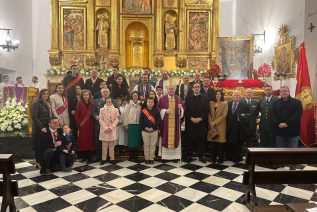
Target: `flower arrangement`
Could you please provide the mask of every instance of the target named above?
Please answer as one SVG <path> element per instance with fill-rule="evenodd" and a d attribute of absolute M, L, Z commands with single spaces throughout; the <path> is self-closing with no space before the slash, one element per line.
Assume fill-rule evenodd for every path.
<path fill-rule="evenodd" d="M 208 71 L 208 76 L 213 78 L 214 77 L 219 76 L 221 72 L 221 69 L 219 65 L 215 63 L 213 63 Z"/>
<path fill-rule="evenodd" d="M 258 72 L 258 76 L 263 77 L 270 77 L 272 72 L 271 67 L 271 66 L 265 63 L 259 67 Z"/>
<path fill-rule="evenodd" d="M 191 70 L 175 69 L 173 70 L 168 70 L 169 75 L 171 78 L 178 77 L 182 77 L 186 74 L 190 76 L 188 77 L 193 77 L 195 72 L 198 71 L 202 77 L 203 76 L 205 75 L 205 70 Z M 120 73 L 127 77 L 139 77 L 143 74 L 143 69 L 120 69 Z M 65 76 L 68 71 L 70 71 L 70 69 L 64 68 L 52 68 L 47 70 L 47 76 Z M 99 75 L 102 77 L 108 77 L 112 75 L 112 69 L 103 69 L 99 71 Z M 81 76 L 90 76 L 90 71 L 91 69 L 85 68 L 78 69 Z M 155 69 L 156 70 L 152 70 L 152 74 L 153 74 L 159 77 L 161 76 L 161 70 Z"/>
<path fill-rule="evenodd" d="M 4 106 L 0 112 L 0 133 L 2 133 L 6 135 L 18 135 L 16 136 L 26 137 L 28 122 L 26 110 L 27 110 L 27 105 L 23 106 L 22 102 L 18 102 L 17 103 L 16 98 L 8 98 Z"/>

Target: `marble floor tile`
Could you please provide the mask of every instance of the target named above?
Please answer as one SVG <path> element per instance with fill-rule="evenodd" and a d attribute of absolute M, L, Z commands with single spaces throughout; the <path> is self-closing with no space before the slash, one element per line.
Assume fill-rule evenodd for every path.
<path fill-rule="evenodd" d="M 134 196 L 133 194 L 132 196 L 132 194 L 120 189 L 116 189 L 116 190 L 109 192 L 105 194 L 99 196 L 106 200 L 112 203 L 112 204 L 116 204 L 130 198 Z"/>
<path fill-rule="evenodd" d="M 139 194 L 138 196 L 149 201 L 156 203 L 167 197 L 171 195 L 171 194 L 155 188 L 151 189 Z"/>

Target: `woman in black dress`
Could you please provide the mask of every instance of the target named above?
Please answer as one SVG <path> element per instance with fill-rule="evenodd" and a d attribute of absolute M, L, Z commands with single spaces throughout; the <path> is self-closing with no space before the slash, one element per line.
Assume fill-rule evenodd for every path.
<path fill-rule="evenodd" d="M 80 100 L 80 98 L 82 90 L 80 86 L 76 86 L 76 96 L 74 96 L 68 99 L 69 104 L 68 107 L 69 114 L 70 120 L 70 127 L 72 131 L 72 133 L 75 139 L 77 140 L 77 130 L 78 132 L 77 125 L 75 119 L 75 113 L 77 104 Z"/>

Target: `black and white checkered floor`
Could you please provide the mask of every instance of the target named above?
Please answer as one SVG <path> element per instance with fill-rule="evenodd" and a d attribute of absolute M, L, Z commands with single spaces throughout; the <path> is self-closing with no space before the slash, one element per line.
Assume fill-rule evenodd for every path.
<path fill-rule="evenodd" d="M 19 184 L 19 196 L 15 200 L 17 208 L 24 212 L 37 211 L 68 211 L 72 212 L 81 211 L 109 211 L 113 212 L 130 211 L 147 211 L 151 212 L 158 211 L 162 212 L 169 211 L 231 211 L 235 212 L 248 210 L 243 203 L 244 188 L 241 182 L 245 165 L 226 162 L 222 165 L 204 164 L 196 160 L 190 163 L 176 163 L 172 162 L 164 163 L 157 162 L 153 165 L 128 161 L 121 162 L 113 165 L 107 163 L 101 167 L 98 162 L 87 165 L 76 161 L 73 172 L 68 173 L 56 172 L 49 176 L 41 176 L 30 161 L 23 161 L 16 164 L 17 172 L 13 177 Z M 257 187 L 257 195 L 260 203 L 265 204 L 317 201 L 317 185 L 269 185 Z M 303 169 L 316 169 L 316 167 L 302 166 Z"/>

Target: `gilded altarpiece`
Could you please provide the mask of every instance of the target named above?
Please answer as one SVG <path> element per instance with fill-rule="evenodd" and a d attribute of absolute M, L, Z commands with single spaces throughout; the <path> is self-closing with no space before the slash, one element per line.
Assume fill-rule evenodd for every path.
<path fill-rule="evenodd" d="M 51 0 L 51 48 L 49 52 L 51 67 L 62 68 L 67 68 L 72 64 L 77 64 L 84 69 L 89 69 L 97 64 L 102 69 L 106 69 L 114 65 L 118 65 L 124 69 L 149 67 L 153 69 L 164 69 L 171 70 L 176 68 L 191 69 L 209 69 L 211 60 L 217 58 L 217 38 L 219 34 L 219 0 L 94 0 Z"/>

